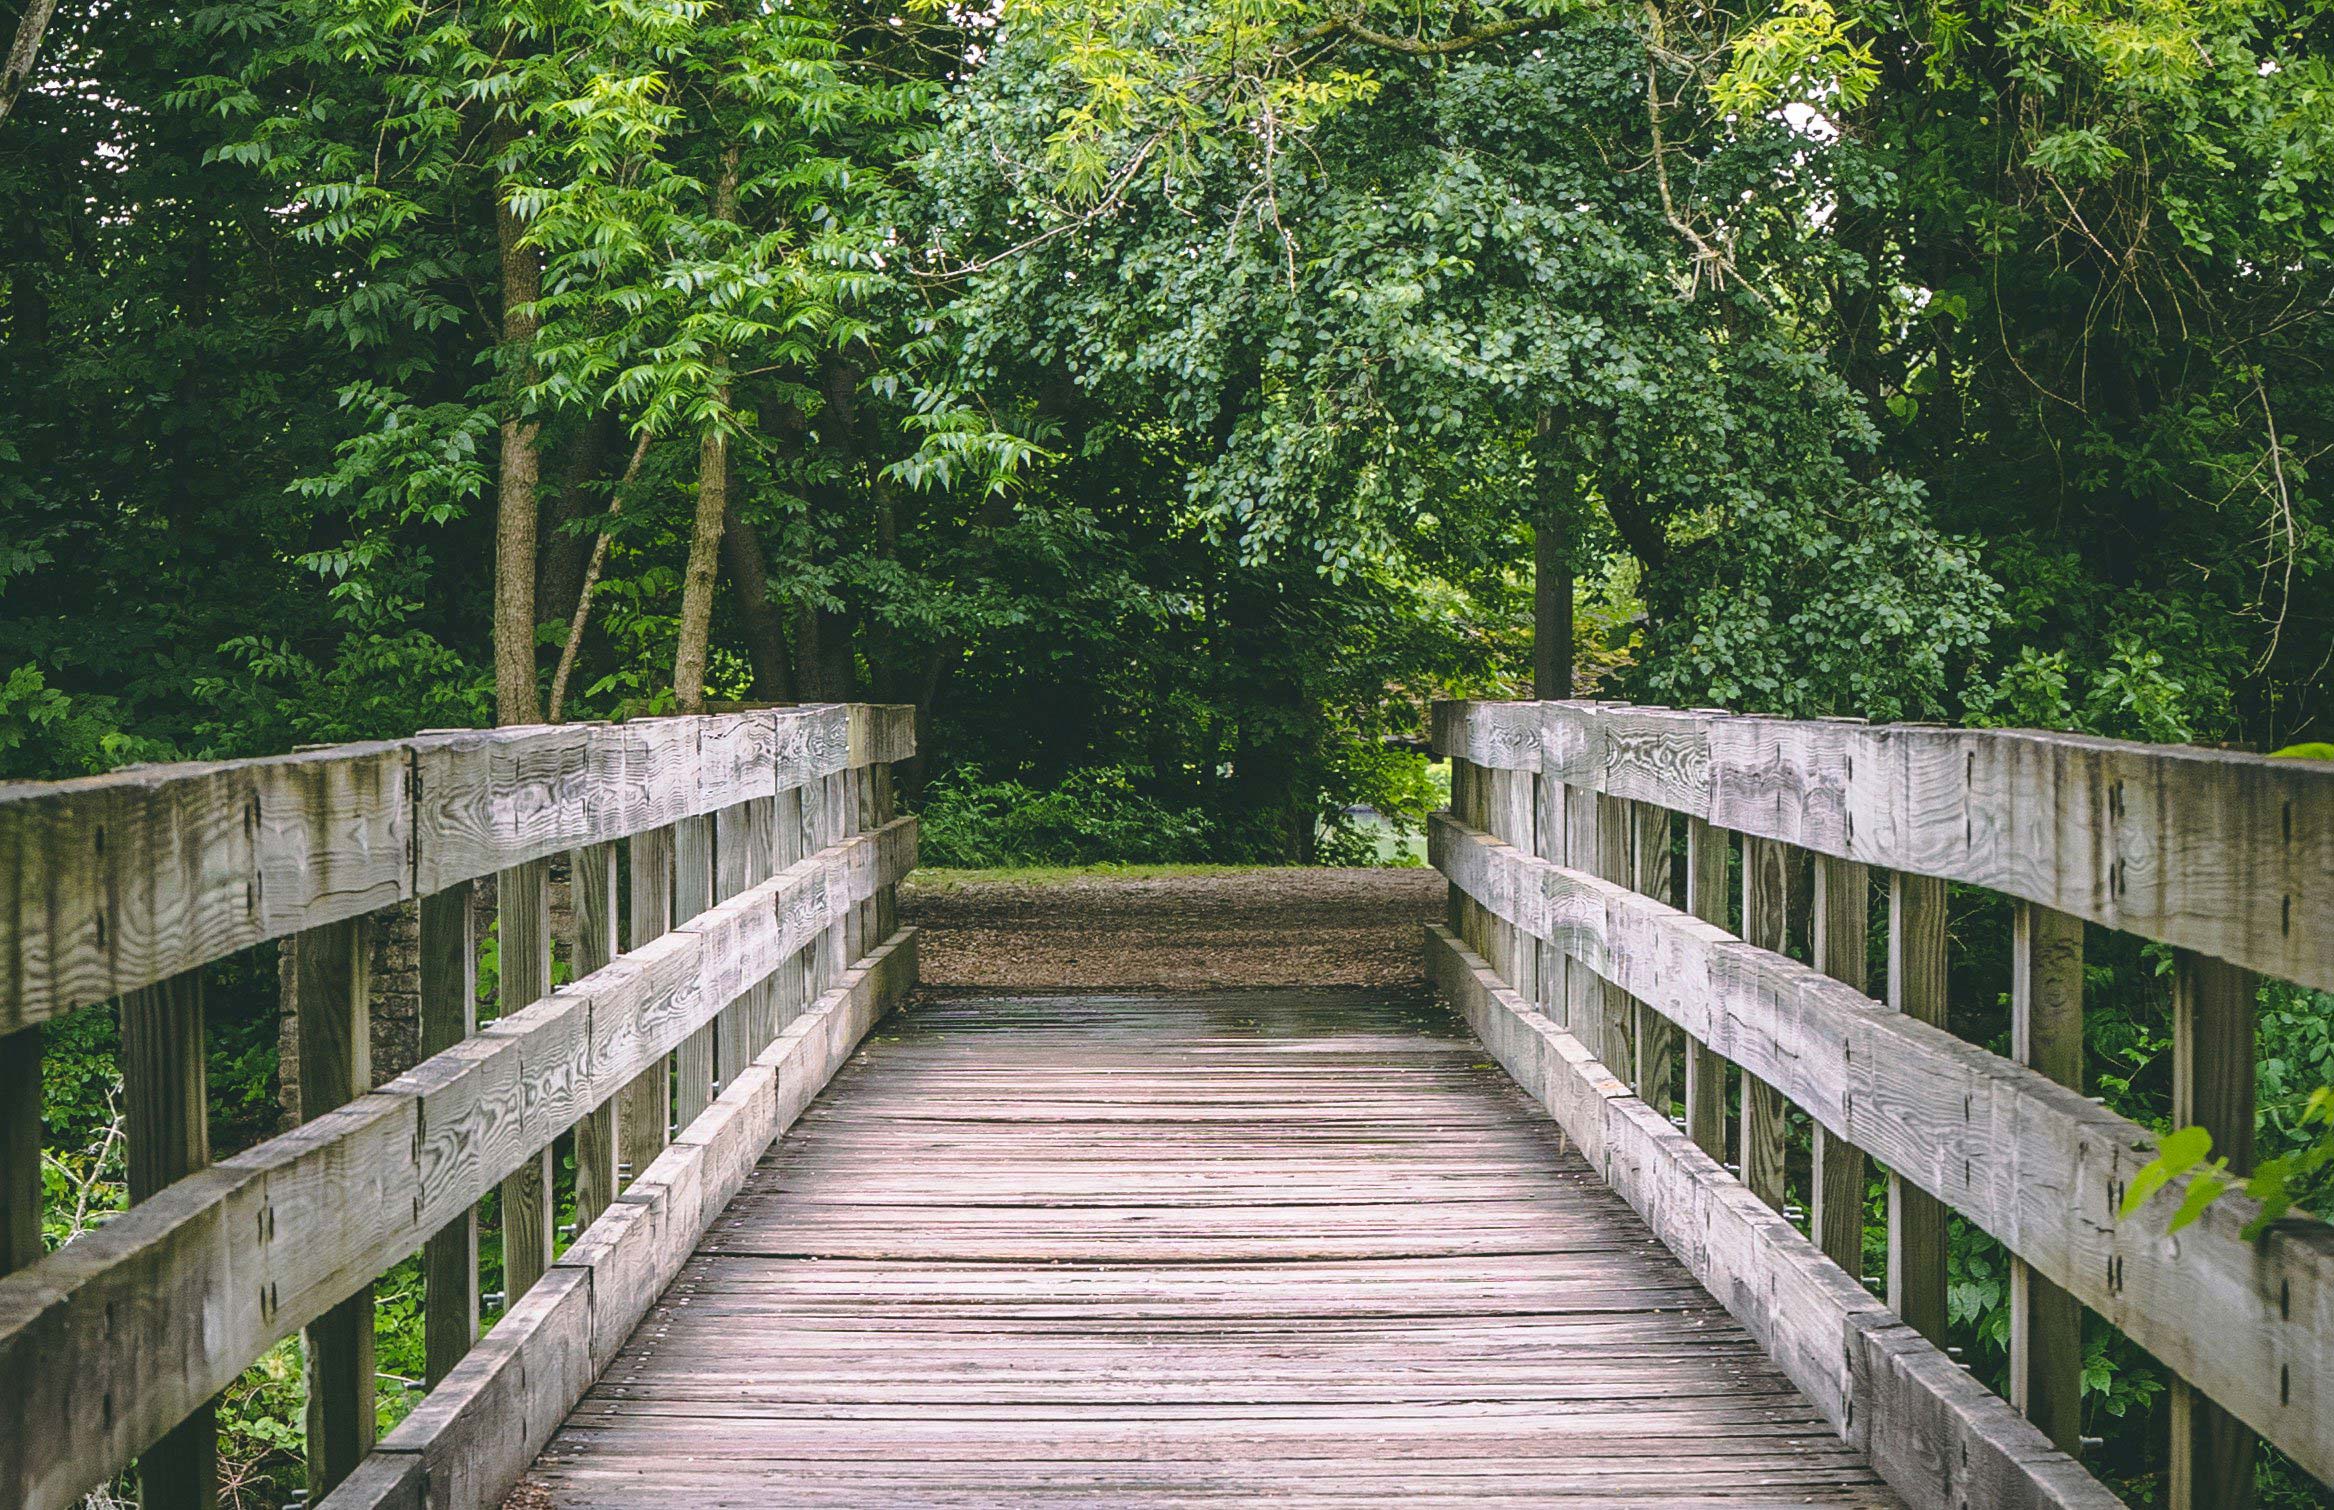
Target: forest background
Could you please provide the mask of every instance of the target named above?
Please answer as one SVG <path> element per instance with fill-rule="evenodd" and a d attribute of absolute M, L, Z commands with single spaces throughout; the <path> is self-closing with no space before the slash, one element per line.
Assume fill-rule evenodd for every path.
<path fill-rule="evenodd" d="M 2316 464 L 2334 442 L 2334 18 L 2319 0 L 1793 0 L 1698 7 L 1613 0 L 1008 0 L 986 7 L 636 0 L 29 0 L 0 90 L 0 778 L 42 777 L 446 726 L 632 716 L 740 699 L 912 702 L 922 751 L 906 785 L 940 863 L 1360 863 L 1438 800 L 1419 742 L 1433 696 L 1575 693 L 1779 713 L 2020 725 L 2268 749 L 2328 739 L 2334 540 Z M 111 1018 L 91 1012 L 54 1028 L 47 1053 L 55 1241 L 121 1202 Z M 2121 1111 L 2160 1122 L 2169 1100 L 2165 960 L 2125 943 L 2093 951 L 2087 1079 Z M 2086 1409 L 2098 1470 L 2143 1504 L 2162 1465 L 2161 1371 L 2094 1319 Z M 273 976 L 261 959 L 212 988 L 217 1139 L 227 1148 L 274 1130 Z M 2334 1078 L 2334 1001 L 2277 990 L 2262 1012 L 2262 1152 L 2301 1146 L 2303 1098 Z M 283 1352 L 229 1402 L 238 1494 L 257 1504 L 298 1486 L 298 1363 Z M 1956 898 L 1955 1030 L 2005 1043 L 2008 927 L 1998 902 Z M 2007 1314 L 2000 1250 L 1957 1232 L 1953 1325 L 1971 1364 L 1999 1383 Z M 386 1285 L 383 1369 L 409 1369 L 410 1292 Z M 2271 1504 L 2325 1502 L 2273 1459 L 2261 1471 Z"/>

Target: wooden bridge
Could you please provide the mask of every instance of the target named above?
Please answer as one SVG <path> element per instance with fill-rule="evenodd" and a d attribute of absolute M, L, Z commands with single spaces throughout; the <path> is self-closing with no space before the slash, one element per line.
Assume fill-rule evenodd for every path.
<path fill-rule="evenodd" d="M 2118 1217 L 2151 1136 L 2081 1094 L 2084 933 L 2118 929 L 2171 947 L 2179 1114 L 2245 1163 L 2253 1125 L 2253 1005 L 2263 976 L 2334 990 L 2334 770 L 2249 756 L 2022 733 L 1778 720 L 1573 702 L 1439 707 L 1455 798 L 1432 834 L 1452 913 L 1424 942 L 1438 997 L 1315 990 L 1152 998 L 921 996 L 892 889 L 914 864 L 914 821 L 893 816 L 887 765 L 911 753 L 906 709 L 820 706 L 594 726 L 446 733 L 267 760 L 149 768 L 0 792 L 0 1502 L 62 1508 L 136 1463 L 147 1510 L 213 1502 L 214 1398 L 281 1338 L 305 1335 L 311 1501 L 329 1510 L 522 1503 L 557 1506 L 1421 1501 L 2056 1506 L 2117 1503 L 2078 1463 L 2082 1312 L 2100 1313 L 2174 1371 L 2172 1504 L 2244 1504 L 2259 1438 L 2334 1479 L 2334 1229 L 2297 1217 L 2249 1243 L 2241 1195 L 2168 1235 L 2175 1195 Z M 40 1252 L 40 1025 L 109 1000 L 121 1013 L 133 1207 L 53 1253 Z M 301 1124 L 257 1147 L 210 1159 L 201 1053 L 204 968 L 275 940 L 295 1021 Z M 1948 881 L 2013 898 L 2013 1060 L 1945 1032 Z M 1947 1214 L 1997 1237 L 2015 1257 L 2011 1400 L 1992 1395 L 1942 1349 Z M 415 913 L 423 1059 L 377 1088 L 369 1061 L 368 920 Z M 421 1255 L 429 1389 L 377 1442 L 372 1285 Z M 1886 1276 L 1864 1283 L 1866 1161 L 1888 1171 Z M 492 878 L 497 1016 L 478 1024 L 479 892 Z M 478 1206 L 493 1192 L 505 1293 L 480 1296 Z M 1794 1123 L 1814 1155 L 1794 1190 Z"/>

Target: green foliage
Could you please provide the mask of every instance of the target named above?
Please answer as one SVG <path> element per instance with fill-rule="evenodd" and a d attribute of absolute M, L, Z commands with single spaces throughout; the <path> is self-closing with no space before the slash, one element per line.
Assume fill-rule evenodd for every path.
<path fill-rule="evenodd" d="M 991 781 L 969 767 L 943 774 L 926 788 L 920 818 L 919 853 L 937 866 L 979 869 L 1034 866 L 1191 862 L 1212 858 L 1215 837 L 1208 819 L 1196 810 L 1172 808 L 1140 795 L 1127 771 L 1107 768 L 1077 771 L 1043 791 L 1011 780 Z"/>

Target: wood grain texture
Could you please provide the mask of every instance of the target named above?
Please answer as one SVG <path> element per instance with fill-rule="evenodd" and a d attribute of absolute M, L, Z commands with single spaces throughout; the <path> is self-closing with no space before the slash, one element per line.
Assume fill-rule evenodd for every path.
<path fill-rule="evenodd" d="M 307 930 L 291 943 L 301 1065 L 300 1116 L 309 1125 L 367 1094 L 371 1085 L 366 919 L 354 919 Z M 305 1329 L 307 1482 L 321 1491 L 341 1481 L 372 1446 L 375 1412 L 373 1301 L 368 1282 L 323 1311 Z"/>
<path fill-rule="evenodd" d="M 605 967 L 619 954 L 618 863 L 614 843 L 588 845 L 574 852 L 570 864 L 573 927 L 572 973 L 581 978 Z M 619 1102 L 611 1099 L 583 1115 L 574 1128 L 575 1202 L 578 1228 L 588 1227 L 617 1195 L 617 1121 Z"/>
<path fill-rule="evenodd" d="M 614 1095 L 735 995 L 739 981 L 763 979 L 822 935 L 859 880 L 894 881 L 915 863 L 914 819 L 905 819 L 819 855 L 486 1030 L 369 1095 L 188 1178 L 24 1271 L 0 1279 L 0 1503 L 61 1510 L 231 1381 L 261 1352 L 404 1259 L 583 1113 Z M 77 1388 L 56 1390 L 53 1360 L 72 1358 Z M 82 1408 L 93 1390 L 112 1396 L 112 1415 Z M 875 850 L 874 864 L 855 863 L 860 846 Z"/>
<path fill-rule="evenodd" d="M 653 829 L 634 836 L 626 846 L 629 898 L 627 946 L 637 949 L 670 931 L 674 904 L 674 850 L 671 829 Z M 638 1177 L 668 1142 L 672 1112 L 671 1056 L 658 1056 L 618 1097 L 619 1158 L 627 1182 Z"/>
<path fill-rule="evenodd" d="M 120 1010 L 122 1089 L 128 1147 L 127 1171 L 130 1201 L 143 1201 L 210 1163 L 202 978 L 197 971 L 125 995 Z M 205 1403 L 139 1456 L 140 1510 L 209 1510 L 217 1498 L 217 1429 L 215 1404 Z"/>
<path fill-rule="evenodd" d="M 499 872 L 497 885 L 499 947 L 498 1022 L 514 1017 L 552 992 L 553 948 L 548 861 L 537 859 Z M 553 1258 L 555 1194 L 550 1139 L 545 1137 L 501 1182 L 499 1200 L 505 1307 L 513 1303 L 538 1280 Z M 547 1089 L 542 1079 L 530 1074 L 522 1077 L 522 1094 L 531 1102 Z"/>
<path fill-rule="evenodd" d="M 1687 1033 L 1684 1072 L 1685 1128 L 1688 1138 L 1722 1166 L 1727 1162 L 1729 1145 L 1726 1089 L 1727 1065 L 1717 1050 Z M 1729 923 L 1729 837 L 1700 818 L 1687 819 L 1685 911 L 1722 931 Z"/>
<path fill-rule="evenodd" d="M 1527 768 L 1618 797 L 1651 801 L 1732 829 L 1871 865 L 1978 885 L 2104 926 L 2202 952 L 2273 977 L 2334 990 L 2334 769 L 2323 763 L 2051 733 L 1796 721 L 1555 701 L 1537 704 L 1438 703 L 1434 721 L 1440 754 L 1466 755 L 1484 765 Z"/>
<path fill-rule="evenodd" d="M 639 1181 L 592 1224 L 454 1374 L 383 1440 L 368 1469 L 322 1502 L 321 1510 L 446 1510 L 498 1504 L 689 1258 L 692 1249 L 774 1140 L 786 1132 L 871 1029 L 914 985 L 913 932 L 889 939 L 734 1077 L 703 1119 L 661 1153 Z"/>
<path fill-rule="evenodd" d="M 675 918 L 683 927 L 713 908 L 717 895 L 714 823 L 710 815 L 687 818 L 673 825 L 675 868 Z M 675 1127 L 684 1127 L 699 1117 L 717 1092 L 716 1022 L 710 1021 L 679 1045 L 673 1059 Z M 727 1006 L 726 999 L 715 1007 Z"/>
<path fill-rule="evenodd" d="M 2026 902 L 2014 908 L 2012 951 L 2012 1058 L 2073 1091 L 2083 1090 L 2083 996 L 2084 926 L 2080 920 Z M 2081 1389 L 2084 1359 L 2081 1306 L 2071 1296 L 2016 1257 L 2011 1258 L 2010 1400 L 2063 1451 L 2079 1455 L 2081 1447 Z"/>
<path fill-rule="evenodd" d="M 1741 1178 L 1751 1192 L 1779 1212 L 1786 1205 L 1787 1109 L 1782 1093 L 1746 1068 L 1741 1077 Z M 1743 940 L 1751 946 L 1781 954 L 1789 935 L 1789 880 L 1787 847 L 1775 841 L 1747 836 L 1743 843 Z"/>
<path fill-rule="evenodd" d="M 2147 1131 L 2041 1076 L 1791 962 L 1596 878 L 1534 860 L 1443 818 L 1429 832 L 1436 863 L 1451 881 L 1522 927 L 1564 937 L 1576 956 L 1763 1078 L 1830 1130 L 1887 1164 L 1902 1182 L 1950 1204 L 2322 1478 L 2334 1471 L 2334 1234 L 2316 1223 L 2281 1223 L 2255 1244 L 2239 1234 L 2258 1208 L 2238 1193 L 2225 1196 L 2177 1236 L 2164 1230 L 2179 1191 L 2125 1221 L 2116 1214 L 2125 1186 L 2154 1151 Z M 1918 1005 L 1925 949 L 1907 949 L 1899 971 L 1907 1005 Z M 1913 939 L 1943 925 L 1907 916 L 1897 931 Z"/>
<path fill-rule="evenodd" d="M 1934 1187 L 1909 1178 L 1892 1165 L 1888 1190 L 1886 1295 L 1892 1308 L 1933 1344 L 1944 1345 L 1947 1322 L 1947 1212 Z M 1889 875 L 1886 1002 L 1890 1009 L 1943 1030 L 1948 1018 L 1947 937 L 1947 891 L 1942 880 L 1899 872 Z"/>
<path fill-rule="evenodd" d="M 1868 868 L 1859 863 L 1819 856 L 1815 858 L 1811 950 L 1817 969 L 1860 993 L 1866 991 L 1871 886 Z M 1863 1275 L 1866 1175 L 1864 1154 L 1817 1123 L 1812 1132 L 1810 1237 L 1822 1251 L 1849 1274 Z"/>
<path fill-rule="evenodd" d="M 1480 959 L 1430 928 L 1431 976 L 1512 1076 L 1562 1124 L 1590 1163 L 1821 1410 L 1847 1444 L 1863 1452 L 1909 1505 L 1964 1510 L 1968 1507 L 2081 1506 L 2105 1510 L 2121 1502 L 2042 1438 L 2038 1432 L 1822 1256 L 1798 1231 L 1629 1090 L 1578 1041 L 1506 990 Z"/>
<path fill-rule="evenodd" d="M 1358 1503 L 1387 1497 L 1673 1504 L 1702 1495 L 1887 1506 L 1895 1499 L 1574 1154 L 1445 1014 L 1409 996 L 1316 991 L 1178 998 L 940 1000 L 912 1008 L 876 1037 L 778 1148 L 755 1168 L 528 1477 L 565 1510 L 622 1504 Z"/>
<path fill-rule="evenodd" d="M 1632 1003 L 1635 1079 L 1631 1082 L 1638 1095 L 1667 1116 L 1675 1098 L 1683 1038 L 1673 1024 L 1649 1008 Z M 1630 889 L 1661 902 L 1675 902 L 1672 886 L 1672 814 L 1654 804 L 1633 804 L 1630 840 Z M 1518 991 L 1527 1002 L 1534 999 L 1532 992 Z"/>
<path fill-rule="evenodd" d="M 2173 1004 L 2174 1068 L 2172 1119 L 2175 1126 L 2201 1125 L 2211 1135 L 2214 1156 L 2227 1159 L 2231 1174 L 2248 1174 L 2255 1158 L 2255 1019 L 2260 981 L 2250 972 L 2219 960 L 2184 951 L 2176 956 Z M 2198 1385 L 2206 1382 L 2180 1371 L 2170 1387 L 2171 1453 L 2166 1476 L 2172 1510 L 2244 1510 L 2253 1503 L 2257 1444 L 2254 1433 Z"/>
<path fill-rule="evenodd" d="M 477 1030 L 478 958 L 474 883 L 463 882 L 421 898 L 419 910 L 419 1052 L 425 1061 L 469 1039 Z M 476 1342 L 479 1329 L 478 1212 L 469 1206 L 426 1242 L 422 1256 L 425 1365 L 424 1382 L 431 1387 L 444 1378 Z"/>
<path fill-rule="evenodd" d="M 813 783 L 912 741 L 912 717 L 903 707 L 823 705 L 743 714 L 434 734 L 256 760 L 145 766 L 67 782 L 0 784 L 0 1035 L 141 988 L 267 940 L 354 917 L 535 859 Z"/>

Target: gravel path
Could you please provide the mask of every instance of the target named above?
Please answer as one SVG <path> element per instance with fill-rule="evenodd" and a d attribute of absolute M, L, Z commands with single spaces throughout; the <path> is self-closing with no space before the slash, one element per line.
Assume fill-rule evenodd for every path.
<path fill-rule="evenodd" d="M 900 897 L 903 919 L 924 929 L 919 945 L 922 980 L 928 985 L 1007 990 L 1211 990 L 1276 986 L 1401 986 L 1422 980 L 1420 925 L 1443 915 L 1444 882 L 1431 869 L 1272 869 L 1216 874 L 1135 879 L 1087 877 L 1041 883 L 969 881 L 938 887 L 904 884 Z"/>

